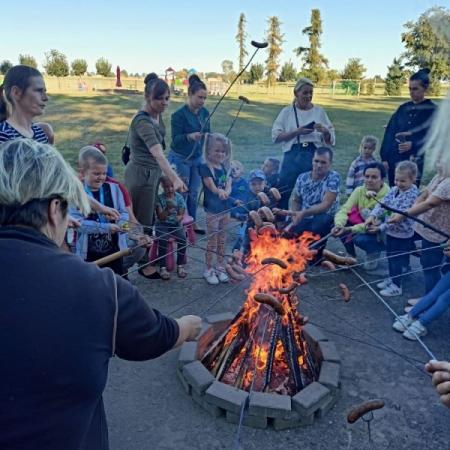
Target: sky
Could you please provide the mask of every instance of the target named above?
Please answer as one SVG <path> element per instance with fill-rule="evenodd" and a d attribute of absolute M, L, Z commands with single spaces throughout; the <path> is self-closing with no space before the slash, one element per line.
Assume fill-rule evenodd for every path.
<path fill-rule="evenodd" d="M 54 48 L 64 53 L 70 62 L 76 58 L 87 59 L 89 71 L 95 71 L 95 61 L 100 57 L 105 57 L 113 64 L 113 70 L 117 65 L 131 73 L 153 72 L 162 73 L 170 66 L 176 70 L 194 68 L 201 72 L 221 71 L 221 62 L 226 59 L 233 60 L 235 69 L 238 64 L 238 48 L 235 38 L 239 15 L 243 12 L 247 18 L 248 48 L 251 53 L 250 40 L 264 41 L 268 16 L 278 16 L 282 23 L 281 30 L 284 35 L 283 52 L 280 59 L 282 64 L 290 59 L 299 70 L 301 63 L 292 50 L 297 47 L 308 45 L 307 37 L 301 34 L 301 30 L 310 24 L 311 8 L 320 8 L 323 29 L 322 40 L 322 53 L 328 58 L 330 68 L 342 70 L 349 58 L 359 57 L 367 69 L 366 76 L 385 75 L 387 65 L 404 50 L 401 39 L 404 24 L 410 20 L 415 20 L 427 9 L 435 5 L 434 1 L 422 0 L 330 1 L 255 0 L 191 1 L 134 0 L 130 1 L 104 0 L 79 0 L 75 2 L 55 0 L 21 0 L 16 2 L 8 2 L 7 14 L 2 14 L 2 38 L 0 42 L 0 60 L 7 59 L 17 64 L 19 54 L 29 54 L 35 57 L 41 69 L 47 51 Z M 260 50 L 253 62 L 263 62 L 267 57 L 266 51 Z M 438 5 L 450 7 L 450 0 L 440 0 Z"/>

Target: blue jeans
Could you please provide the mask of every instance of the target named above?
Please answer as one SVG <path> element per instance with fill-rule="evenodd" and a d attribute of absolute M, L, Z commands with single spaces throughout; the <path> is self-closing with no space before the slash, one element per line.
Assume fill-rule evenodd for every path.
<path fill-rule="evenodd" d="M 414 319 L 419 319 L 420 323 L 425 327 L 438 318 L 450 307 L 450 272 L 447 272 L 434 287 L 434 288 L 423 297 L 420 300 L 413 308 L 410 312 L 411 317 Z"/>
<path fill-rule="evenodd" d="M 436 247 L 439 244 L 434 243 L 422 238 L 422 250 L 420 260 L 423 270 L 425 285 L 425 294 L 430 293 L 440 280 L 441 276 L 441 267 L 436 267 L 432 269 L 428 269 L 428 268 L 440 265 L 443 261 L 444 256 L 443 253 L 443 249 L 440 247 Z M 427 250 L 432 247 L 436 248 L 434 248 Z"/>
<path fill-rule="evenodd" d="M 404 269 L 405 269 L 409 266 L 410 256 L 409 254 L 403 254 L 410 251 L 413 245 L 412 238 L 397 238 L 386 234 L 386 252 L 388 257 L 389 275 L 393 282 L 399 287 L 401 287 L 402 283 L 401 277 Z"/>
<path fill-rule="evenodd" d="M 379 241 L 376 234 L 362 233 L 356 233 L 352 236 L 352 240 L 350 242 L 346 242 L 347 236 L 341 238 L 344 245 L 348 253 L 353 256 L 356 256 L 355 246 L 360 248 L 368 254 L 378 253 L 384 250 L 384 244 Z"/>
<path fill-rule="evenodd" d="M 177 173 L 188 188 L 188 192 L 183 195 L 186 201 L 188 214 L 192 217 L 195 222 L 196 219 L 197 204 L 201 183 L 201 178 L 198 171 L 198 167 L 202 162 L 202 156 L 191 160 L 188 160 L 171 150 L 169 153 L 168 159 L 170 163 L 175 165 Z"/>

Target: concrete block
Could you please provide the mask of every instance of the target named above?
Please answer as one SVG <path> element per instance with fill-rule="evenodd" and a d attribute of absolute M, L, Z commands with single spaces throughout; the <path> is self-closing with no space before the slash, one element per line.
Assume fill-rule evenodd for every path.
<path fill-rule="evenodd" d="M 189 395 L 191 395 L 191 387 L 187 382 L 182 373 L 179 369 L 176 369 L 176 373 L 178 378 L 180 381 L 185 392 Z"/>
<path fill-rule="evenodd" d="M 292 398 L 292 408 L 299 413 L 302 418 L 306 418 L 312 415 L 322 406 L 327 403 L 327 402 L 331 396 L 331 392 L 328 388 L 317 382 L 313 382 L 303 389 Z"/>
<path fill-rule="evenodd" d="M 314 342 L 327 341 L 328 339 L 319 328 L 309 323 L 308 323 L 304 326 L 303 330 L 305 334 L 308 341 L 309 342 L 310 340 Z"/>
<path fill-rule="evenodd" d="M 178 358 L 177 367 L 181 370 L 183 366 L 197 360 L 197 342 L 193 341 L 191 342 L 185 342 L 182 344 Z"/>
<path fill-rule="evenodd" d="M 341 364 L 341 359 L 337 351 L 335 344 L 332 342 L 323 341 L 325 342 L 319 342 L 319 349 L 323 360 L 337 363 Z"/>
<path fill-rule="evenodd" d="M 261 416 L 253 416 L 248 414 L 248 411 L 245 410 L 242 425 L 254 428 L 265 429 L 268 425 L 268 421 L 267 417 Z M 228 411 L 226 413 L 226 419 L 228 423 L 238 424 L 240 419 L 240 414 L 236 414 Z"/>
<path fill-rule="evenodd" d="M 326 361 L 324 360 L 322 363 L 319 377 L 318 382 L 324 385 L 334 392 L 338 390 L 340 386 L 340 364 L 334 362 Z"/>
<path fill-rule="evenodd" d="M 287 416 L 287 414 L 291 412 L 291 397 L 287 395 L 282 395 L 257 392 L 253 392 L 250 394 L 248 415 L 262 416 L 272 418 L 282 418 Z"/>
<path fill-rule="evenodd" d="M 205 396 L 205 400 L 219 407 L 236 414 L 239 414 L 242 405 L 247 399 L 249 393 L 220 382 L 216 381 L 206 390 Z"/>
<path fill-rule="evenodd" d="M 229 312 L 224 312 L 226 313 L 221 313 L 209 315 L 204 320 L 210 324 L 214 325 L 221 322 L 230 322 L 235 318 L 236 314 Z"/>
<path fill-rule="evenodd" d="M 185 365 L 182 370 L 184 376 L 186 380 L 191 386 L 193 391 L 200 395 L 204 393 L 209 386 L 213 383 L 215 379 L 211 373 L 205 368 L 201 362 L 198 360 Z"/>
<path fill-rule="evenodd" d="M 295 411 L 291 411 L 286 417 L 282 418 L 277 418 L 273 419 L 273 427 L 276 431 L 280 431 L 288 429 L 310 425 L 314 422 L 314 413 L 309 416 L 302 417 L 299 413 Z"/>
<path fill-rule="evenodd" d="M 225 415 L 225 410 L 207 402 L 204 395 L 200 395 L 193 391 L 192 394 L 192 399 L 207 412 L 213 417 L 219 417 Z"/>
<path fill-rule="evenodd" d="M 321 419 L 333 408 L 337 401 L 338 396 L 336 394 L 329 398 L 329 399 L 327 403 L 326 403 L 318 409 L 315 413 L 315 417 L 319 419 Z"/>

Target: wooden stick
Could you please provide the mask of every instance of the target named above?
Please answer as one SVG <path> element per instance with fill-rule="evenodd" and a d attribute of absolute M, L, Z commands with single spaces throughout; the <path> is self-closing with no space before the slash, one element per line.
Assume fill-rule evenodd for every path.
<path fill-rule="evenodd" d="M 128 249 L 121 250 L 114 253 L 106 256 L 95 261 L 93 262 L 98 266 L 102 266 L 107 264 L 122 257 L 128 256 L 132 253 L 132 249 L 126 248 Z"/>

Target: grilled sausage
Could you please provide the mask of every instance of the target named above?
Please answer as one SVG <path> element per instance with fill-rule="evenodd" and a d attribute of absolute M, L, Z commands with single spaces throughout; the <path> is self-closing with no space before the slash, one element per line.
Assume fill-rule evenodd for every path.
<path fill-rule="evenodd" d="M 350 300 L 350 292 L 348 288 L 345 284 L 341 283 L 340 282 L 339 287 L 340 288 L 344 301 L 347 302 Z"/>
<path fill-rule="evenodd" d="M 249 216 L 253 221 L 257 227 L 259 227 L 263 225 L 263 221 L 257 211 L 250 211 L 249 214 Z"/>
<path fill-rule="evenodd" d="M 270 200 L 268 196 L 263 192 L 259 192 L 257 195 L 259 199 L 263 205 L 268 205 L 270 204 Z"/>
<path fill-rule="evenodd" d="M 293 282 L 289 287 L 285 288 L 279 288 L 278 291 L 283 294 L 289 294 L 295 290 L 298 286 L 298 283 Z"/>
<path fill-rule="evenodd" d="M 288 267 L 287 263 L 284 261 L 278 258 L 272 257 L 266 257 L 268 258 L 264 258 L 261 262 L 263 265 L 272 264 L 278 265 L 280 267 L 284 269 L 287 269 Z"/>
<path fill-rule="evenodd" d="M 244 280 L 246 277 L 245 275 L 241 274 L 234 270 L 232 266 L 230 264 L 226 264 L 225 269 L 228 274 L 232 279 L 240 281 Z"/>
<path fill-rule="evenodd" d="M 325 260 L 321 262 L 321 266 L 329 270 L 336 270 L 336 267 L 331 261 Z"/>
<path fill-rule="evenodd" d="M 258 233 L 261 234 L 265 231 L 268 230 L 272 231 L 276 231 L 276 228 L 274 224 L 270 222 L 263 222 L 263 225 L 258 228 Z"/>
<path fill-rule="evenodd" d="M 253 241 L 257 240 L 257 233 L 254 228 L 250 227 L 249 229 L 248 227 L 248 232 L 249 238 L 252 242 Z"/>
<path fill-rule="evenodd" d="M 281 199 L 281 195 L 278 189 L 273 187 L 269 191 L 273 199 L 277 202 Z"/>
<path fill-rule="evenodd" d="M 258 293 L 254 295 L 254 300 L 259 303 L 263 303 L 268 305 L 272 307 L 279 315 L 284 315 L 285 311 L 283 305 L 273 296 L 269 294 L 263 293 Z"/>
<path fill-rule="evenodd" d="M 324 248 L 323 253 L 324 258 L 334 263 L 334 264 L 343 265 L 349 265 L 347 266 L 353 265 L 357 262 L 355 258 L 342 256 L 336 254 Z"/>
<path fill-rule="evenodd" d="M 275 217 L 273 213 L 269 207 L 265 206 L 260 208 L 259 208 L 258 212 L 265 218 L 270 222 L 273 222 L 275 219 Z"/>
<path fill-rule="evenodd" d="M 356 406 L 351 409 L 347 415 L 347 419 L 348 423 L 352 424 L 369 412 L 375 410 L 383 408 L 385 406 L 385 402 L 382 400 L 375 399 L 377 400 L 371 400 Z"/>

